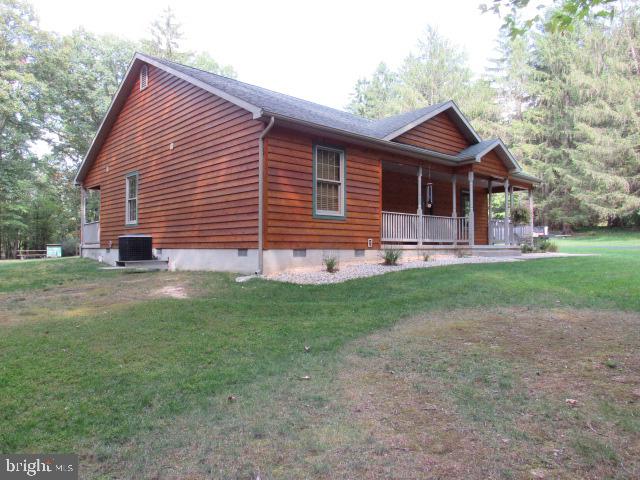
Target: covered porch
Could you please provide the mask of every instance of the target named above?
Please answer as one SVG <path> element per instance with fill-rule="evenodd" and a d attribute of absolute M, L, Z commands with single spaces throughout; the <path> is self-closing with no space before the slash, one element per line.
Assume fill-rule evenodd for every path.
<path fill-rule="evenodd" d="M 510 220 L 510 209 L 513 205 L 515 191 L 526 189 L 509 184 L 509 179 L 494 178 L 479 174 L 467 165 L 455 169 L 432 164 L 412 165 L 402 164 L 391 161 L 382 161 L 382 194 L 381 243 L 406 246 L 427 247 L 459 246 L 463 247 L 486 246 L 500 246 L 511 247 L 530 237 L 534 225 L 514 226 Z M 495 195 L 504 194 L 505 219 L 493 219 L 492 204 Z M 529 189 L 529 208 L 532 214 L 533 205 L 531 193 Z"/>

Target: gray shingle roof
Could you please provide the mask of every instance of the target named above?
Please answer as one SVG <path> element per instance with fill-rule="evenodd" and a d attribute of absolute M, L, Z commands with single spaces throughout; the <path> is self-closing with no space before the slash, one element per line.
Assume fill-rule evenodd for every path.
<path fill-rule="evenodd" d="M 80 184 L 95 158 L 127 97 L 127 92 L 135 83 L 133 72 L 136 65 L 147 62 L 167 70 L 248 110 L 256 116 L 274 116 L 337 130 L 349 134 L 366 137 L 372 142 L 387 148 L 399 149 L 406 153 L 424 155 L 431 159 L 439 159 L 454 164 L 472 159 L 490 145 L 495 143 L 503 160 L 511 162 L 519 173 L 521 170 L 517 162 L 499 139 L 481 141 L 481 139 L 453 101 L 433 105 L 409 112 L 377 120 L 367 119 L 356 115 L 205 71 L 166 60 L 142 54 L 136 53 L 122 82 L 85 156 L 78 169 L 75 179 L 76 184 Z M 411 145 L 392 141 L 396 136 L 443 111 L 452 111 L 452 119 L 465 133 L 470 142 L 475 144 L 456 155 L 449 155 Z"/>
<path fill-rule="evenodd" d="M 462 160 L 467 159 L 472 159 L 476 157 L 476 155 L 482 152 L 486 149 L 499 143 L 497 139 L 487 139 L 489 140 L 484 140 L 465 149 L 460 152 L 456 156 Z"/>
<path fill-rule="evenodd" d="M 151 57 L 156 61 L 197 79 L 209 85 L 262 109 L 267 112 L 349 132 L 381 139 L 392 132 L 413 121 L 441 107 L 443 103 L 429 106 L 424 108 L 377 120 L 368 119 L 353 114 L 257 86 L 163 59 Z"/>

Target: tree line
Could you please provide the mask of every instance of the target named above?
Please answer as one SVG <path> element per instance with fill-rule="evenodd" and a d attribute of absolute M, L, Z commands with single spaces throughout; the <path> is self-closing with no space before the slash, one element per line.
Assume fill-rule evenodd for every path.
<path fill-rule="evenodd" d="M 415 49 L 395 71 L 382 62 L 371 76 L 357 81 L 348 110 L 370 118 L 378 118 L 454 98 L 484 138 L 500 136 L 520 160 L 526 170 L 543 181 L 536 191 L 536 222 L 567 230 L 577 227 L 600 225 L 619 226 L 640 224 L 640 12 L 638 2 L 577 2 L 569 0 L 551 10 L 530 28 L 514 27 L 521 24 L 515 18 L 508 22 L 500 37 L 491 66 L 481 78 L 474 77 L 464 51 L 429 27 Z M 556 23 L 573 6 L 577 9 L 569 28 L 559 28 Z M 588 15 L 579 6 L 592 8 L 599 3 L 603 3 L 607 9 Z M 510 4 L 524 3 L 519 0 L 508 0 Z"/>
<path fill-rule="evenodd" d="M 517 19 L 517 8 L 524 0 L 504 0 L 512 10 L 499 41 L 491 68 L 481 78 L 473 74 L 464 51 L 430 27 L 397 70 L 381 63 L 371 75 L 356 82 L 347 110 L 359 115 L 378 118 L 454 98 L 484 137 L 501 136 L 528 171 L 544 180 L 536 195 L 538 222 L 566 228 L 600 224 L 619 225 L 640 224 L 640 15 L 637 2 L 605 2 L 607 15 L 582 15 L 580 9 L 566 29 L 550 28 L 575 4 L 598 4 L 600 0 L 563 0 L 559 9 L 550 9 L 542 20 L 523 29 Z M 0 0 L 0 219 L 0 257 L 10 257 L 19 248 L 42 249 L 46 243 L 63 241 L 67 250 L 74 251 L 79 231 L 79 193 L 72 179 L 136 50 L 229 76 L 236 76 L 232 67 L 218 64 L 208 53 L 181 49 L 182 31 L 170 8 L 150 25 L 148 37 L 133 41 L 109 35 L 96 35 L 81 28 L 66 36 L 42 30 L 32 6 L 23 0 Z"/>

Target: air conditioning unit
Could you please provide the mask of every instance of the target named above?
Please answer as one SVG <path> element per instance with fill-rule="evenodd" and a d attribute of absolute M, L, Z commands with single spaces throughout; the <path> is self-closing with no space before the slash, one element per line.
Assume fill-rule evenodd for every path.
<path fill-rule="evenodd" d="M 152 238 L 150 235 L 135 234 L 129 235 L 119 236 L 119 261 L 137 261 L 152 260 Z"/>

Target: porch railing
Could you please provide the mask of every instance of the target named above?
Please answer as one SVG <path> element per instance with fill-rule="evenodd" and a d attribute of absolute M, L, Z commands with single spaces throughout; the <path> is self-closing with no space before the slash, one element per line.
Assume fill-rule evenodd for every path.
<path fill-rule="evenodd" d="M 89 223 L 84 223 L 82 227 L 83 229 L 83 233 L 82 237 L 84 245 L 94 245 L 100 243 L 100 222 L 91 222 Z"/>
<path fill-rule="evenodd" d="M 514 225 L 510 223 L 508 226 L 507 238 L 510 244 L 518 244 L 530 241 L 532 234 L 531 225 Z M 505 221 L 493 219 L 490 221 L 491 237 L 492 244 L 505 244 Z"/>
<path fill-rule="evenodd" d="M 382 233 L 381 238 L 382 242 L 411 243 L 421 241 L 427 243 L 464 243 L 469 241 L 468 217 L 452 217 L 421 215 L 422 221 L 421 229 L 419 230 L 420 216 L 416 214 L 389 212 L 382 212 Z M 421 233 L 420 239 L 418 233 Z"/>
<path fill-rule="evenodd" d="M 506 244 L 505 238 L 510 238 L 508 231 L 506 236 L 505 233 L 505 220 L 500 220 L 492 219 L 489 226 L 490 230 L 490 238 L 492 243 L 497 244 Z"/>

